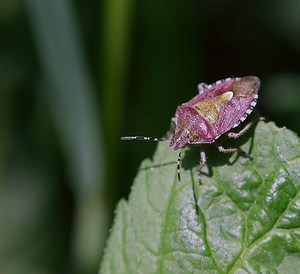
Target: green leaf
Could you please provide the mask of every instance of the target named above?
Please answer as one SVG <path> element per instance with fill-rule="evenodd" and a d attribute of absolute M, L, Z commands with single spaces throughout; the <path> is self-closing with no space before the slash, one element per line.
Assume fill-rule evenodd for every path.
<path fill-rule="evenodd" d="M 133 185 L 128 202 L 122 201 L 118 204 L 115 222 L 111 233 L 99 273 L 298 273 L 300 263 L 300 149 L 298 136 L 285 128 L 278 128 L 272 123 L 259 122 L 254 130 L 239 140 L 235 140 L 223 144 L 229 146 L 237 145 L 252 155 L 252 162 L 236 154 L 228 155 L 217 153 L 213 146 L 208 147 L 208 164 L 203 170 L 202 185 L 198 185 L 196 167 L 199 157 L 196 146 L 183 150 L 181 174 L 182 181 L 177 181 L 177 169 L 176 162 L 178 153 L 171 150 L 166 142 L 159 144 L 152 161 L 148 160 L 143 161 Z"/>

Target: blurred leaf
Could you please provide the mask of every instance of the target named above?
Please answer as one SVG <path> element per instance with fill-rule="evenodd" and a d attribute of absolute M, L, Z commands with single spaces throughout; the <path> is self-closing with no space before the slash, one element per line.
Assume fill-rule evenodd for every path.
<path fill-rule="evenodd" d="M 196 167 L 197 157 L 193 157 L 192 150 L 185 149 L 182 166 L 182 182 L 177 182 L 176 165 L 177 153 L 169 149 L 168 144 L 160 143 L 152 161 L 148 160 L 144 161 L 136 178 L 128 202 L 121 201 L 118 206 L 115 222 L 101 268 L 99 273 L 247 273 L 272 273 L 276 272 L 293 273 L 299 264 L 300 252 L 300 192 L 300 149 L 299 138 L 292 132 L 284 128 L 277 128 L 272 122 L 268 123 L 260 122 L 252 137 L 246 136 L 234 142 L 250 153 L 254 159 L 250 161 L 235 154 L 231 156 L 210 151 L 208 166 L 204 170 L 204 175 L 210 168 L 213 176 L 203 175 L 202 185 L 197 184 Z"/>
<path fill-rule="evenodd" d="M 104 162 L 101 155 L 101 136 L 97 116 L 93 86 L 86 64 L 85 57 L 82 50 L 80 37 L 77 31 L 77 19 L 71 3 L 66 0 L 62 1 L 58 0 L 49 1 L 45 0 L 27 0 L 26 2 L 34 33 L 37 47 L 47 86 L 46 90 L 48 97 L 59 131 L 64 149 L 70 165 L 70 172 L 74 183 L 73 190 L 78 193 L 93 191 L 100 188 L 99 186 L 103 183 Z"/>
<path fill-rule="evenodd" d="M 101 12 L 102 16 L 99 17 L 100 28 L 101 32 L 99 36 L 101 38 L 99 46 L 99 55 L 100 59 L 98 73 L 99 85 L 99 90 L 101 90 L 101 96 L 100 101 L 103 126 L 103 130 L 105 159 L 108 164 L 106 172 L 108 184 L 107 183 L 108 193 L 105 198 L 114 204 L 120 198 L 116 190 L 121 188 L 115 184 L 119 181 L 118 173 L 115 172 L 115 167 L 120 165 L 118 154 L 120 142 L 119 141 L 121 122 L 121 118 L 123 114 L 124 104 L 124 93 L 127 89 L 129 64 L 129 52 L 131 41 L 131 33 L 134 1 L 130 0 L 105 0 L 101 6 Z M 117 198 L 116 200 L 113 198 L 116 194 Z"/>
<path fill-rule="evenodd" d="M 81 41 L 78 31 L 78 23 L 72 3 L 66 0 L 26 0 L 27 7 L 31 22 L 41 63 L 46 81 L 45 89 L 50 106 L 54 116 L 62 146 L 64 150 L 69 168 L 73 191 L 76 197 L 76 210 L 72 230 L 72 246 L 71 250 L 74 264 L 77 272 L 92 273 L 97 269 L 99 254 L 101 250 L 99 243 L 103 243 L 106 232 L 107 215 L 105 213 L 105 205 L 100 196 L 104 182 L 105 161 L 102 156 L 102 140 L 96 107 L 94 90 L 81 45 Z"/>
<path fill-rule="evenodd" d="M 20 9 L 21 5 L 21 1 L 17 0 L 12 0 L 8 1 L 1 1 L 0 4 L 0 24 L 3 23 L 5 23 L 13 19 L 15 19 L 15 17 L 18 13 Z"/>

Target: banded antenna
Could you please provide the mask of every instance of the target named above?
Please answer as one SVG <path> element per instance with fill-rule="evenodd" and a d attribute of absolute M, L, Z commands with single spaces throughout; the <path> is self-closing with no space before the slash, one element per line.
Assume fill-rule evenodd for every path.
<path fill-rule="evenodd" d="M 160 138 L 155 137 L 141 136 L 124 136 L 120 138 L 122 139 L 120 140 L 127 141 L 135 140 L 150 141 L 158 142 L 162 141 L 165 142 L 169 142 L 169 140 L 167 140 Z M 177 165 L 177 172 L 178 180 L 181 181 L 180 171 L 181 153 L 181 149 L 178 156 Z"/>
<path fill-rule="evenodd" d="M 160 138 L 153 137 L 139 136 L 124 136 L 120 138 L 122 139 L 121 140 L 129 141 L 132 140 L 136 140 L 151 141 L 157 141 L 155 142 L 162 141 L 167 141 Z"/>

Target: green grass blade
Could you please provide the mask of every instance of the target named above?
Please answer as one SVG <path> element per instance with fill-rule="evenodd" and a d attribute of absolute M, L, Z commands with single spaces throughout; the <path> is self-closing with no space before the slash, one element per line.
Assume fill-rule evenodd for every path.
<path fill-rule="evenodd" d="M 69 167 L 70 175 L 73 183 L 72 187 L 76 195 L 77 209 L 75 220 L 73 250 L 77 268 L 83 268 L 87 274 L 87 269 L 93 269 L 98 262 L 100 250 L 101 230 L 106 234 L 106 214 L 98 214 L 101 207 L 100 193 L 104 178 L 105 165 L 102 156 L 101 137 L 96 109 L 93 86 L 91 82 L 82 51 L 76 18 L 70 1 L 60 0 L 26 0 L 39 55 L 47 85 L 45 89 L 53 112 Z"/>

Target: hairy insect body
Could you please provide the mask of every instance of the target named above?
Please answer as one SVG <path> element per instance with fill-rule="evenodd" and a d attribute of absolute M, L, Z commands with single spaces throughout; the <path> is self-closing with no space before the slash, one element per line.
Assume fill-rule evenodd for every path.
<path fill-rule="evenodd" d="M 237 138 L 244 134 L 255 122 L 248 123 L 239 133 L 227 133 L 232 129 L 236 127 L 247 118 L 254 108 L 256 104 L 258 96 L 258 91 L 260 87 L 260 81 L 258 77 L 254 76 L 245 76 L 247 77 L 227 78 L 208 85 L 201 83 L 198 86 L 199 93 L 189 101 L 177 107 L 175 116 L 172 120 L 173 137 L 170 142 L 170 147 L 175 150 L 181 149 L 190 144 L 198 144 L 213 143 L 221 136 L 225 134 L 230 138 Z M 123 140 L 138 140 L 163 141 L 163 139 L 141 136 L 128 136 L 120 138 Z M 218 151 L 226 153 L 239 152 L 248 158 L 252 158 L 239 148 L 225 148 L 218 145 Z M 201 157 L 200 169 L 205 165 L 206 161 L 205 153 L 200 147 L 200 159 Z M 178 163 L 178 177 L 180 181 L 180 154 L 179 152 Z"/>
<path fill-rule="evenodd" d="M 210 85 L 201 85 L 202 91 L 189 101 L 179 106 L 176 111 L 175 116 L 175 132 L 170 144 L 170 147 L 175 150 L 182 148 L 189 144 L 195 144 L 212 143 L 219 137 L 231 129 L 237 126 L 252 112 L 257 100 L 257 94 L 260 84 L 259 78 L 253 76 L 238 78 L 228 78 L 224 80 L 218 81 L 214 84 Z"/>

